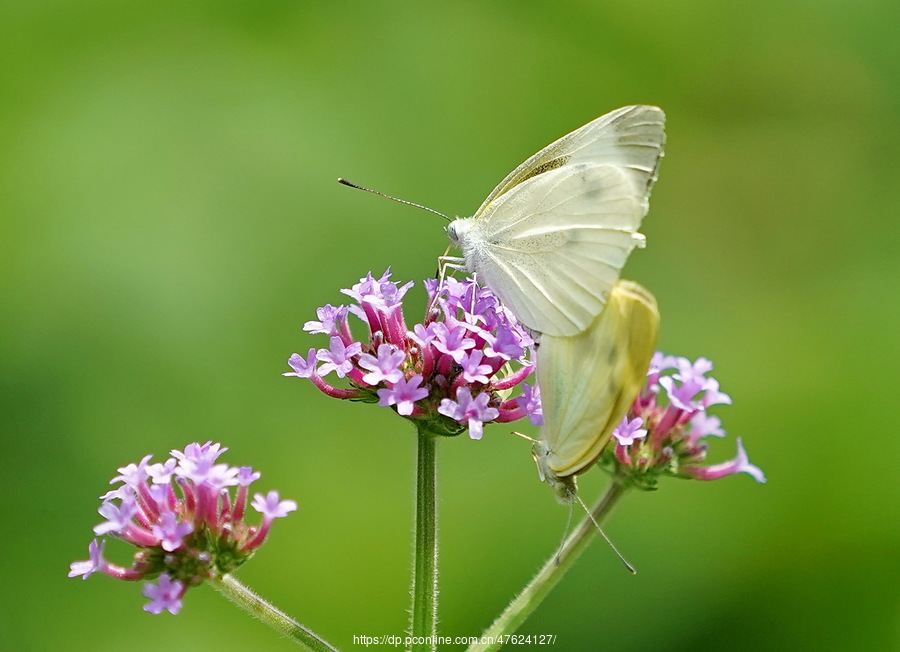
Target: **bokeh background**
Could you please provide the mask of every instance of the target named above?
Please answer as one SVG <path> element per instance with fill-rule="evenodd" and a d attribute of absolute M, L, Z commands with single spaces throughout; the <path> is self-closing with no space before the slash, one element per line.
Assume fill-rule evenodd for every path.
<path fill-rule="evenodd" d="M 658 493 L 629 495 L 606 528 L 640 573 L 629 577 L 602 542 L 594 544 L 521 631 L 558 634 L 557 650 L 887 650 L 900 648 L 900 523 L 895 384 L 898 363 L 900 63 L 896 5 L 889 2 L 716 1 L 369 3 L 215 0 L 138 2 L 23 0 L 0 5 L 0 312 L 4 536 L 0 642 L 9 650 L 287 650 L 293 648 L 206 587 L 190 591 L 179 616 L 144 614 L 138 587 L 95 575 L 87 583 L 65 577 L 69 561 L 85 558 L 98 500 L 117 466 L 196 441 L 218 440 L 232 448 L 223 460 L 263 471 L 259 489 L 277 488 L 301 505 L 239 577 L 334 643 L 351 650 L 353 634 L 402 634 L 406 624 L 414 455 L 413 429 L 387 409 L 327 399 L 306 382 L 281 377 L 288 355 L 325 342 L 300 330 L 306 320 L 369 270 L 417 282 L 432 274 L 447 241 L 438 218 L 336 185 L 338 175 L 449 213 L 468 216 L 506 172 L 542 146 L 604 112 L 631 103 L 656 103 L 668 113 L 668 149 L 644 228 L 649 247 L 634 254 L 624 274 L 652 288 L 662 308 L 661 348 L 668 353 L 709 357 L 734 404 L 717 409 L 730 436 L 712 449 L 713 461 L 731 458 L 737 434 L 770 481 L 759 486 L 746 474 L 711 483 L 670 480 Z M 528 445 L 493 425 L 480 443 L 461 438 L 440 443 L 443 635 L 479 634 L 558 544 L 568 513 L 537 480 Z M 601 493 L 604 479 L 589 474 L 580 485 L 586 499 Z M 418 283 L 408 315 L 425 304 Z"/>

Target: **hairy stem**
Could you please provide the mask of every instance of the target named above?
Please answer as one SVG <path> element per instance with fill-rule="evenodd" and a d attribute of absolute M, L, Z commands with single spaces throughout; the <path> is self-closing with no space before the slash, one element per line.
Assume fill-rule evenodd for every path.
<path fill-rule="evenodd" d="M 550 558 L 524 589 L 482 635 L 481 642 L 470 646 L 467 652 L 486 652 L 499 649 L 503 642 L 503 637 L 516 631 L 554 587 L 598 532 L 595 524 L 587 515 L 565 541 L 559 551 Z M 625 488 L 616 481 L 612 484 L 591 511 L 591 515 L 598 526 L 607 517 L 618 500 L 625 493 Z"/>
<path fill-rule="evenodd" d="M 435 648 L 434 641 L 437 629 L 438 559 L 436 492 L 436 451 L 437 437 L 421 427 L 418 431 L 415 539 L 412 590 L 413 599 L 410 630 L 415 642 L 410 649 L 414 652 L 432 652 Z"/>
<path fill-rule="evenodd" d="M 338 652 L 336 648 L 307 628 L 293 619 L 259 596 L 230 575 L 225 575 L 221 579 L 211 582 L 212 586 L 231 601 L 302 647 L 313 652 Z"/>

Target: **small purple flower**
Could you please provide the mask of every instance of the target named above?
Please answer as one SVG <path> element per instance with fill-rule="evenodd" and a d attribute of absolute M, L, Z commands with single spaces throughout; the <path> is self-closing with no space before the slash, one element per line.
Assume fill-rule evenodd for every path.
<path fill-rule="evenodd" d="M 721 419 L 715 416 L 709 415 L 704 412 L 697 412 L 690 420 L 690 429 L 689 436 L 693 442 L 707 436 L 725 437 L 725 432 L 721 427 Z"/>
<path fill-rule="evenodd" d="M 695 400 L 697 396 L 704 388 L 705 382 L 692 378 L 677 385 L 675 377 L 667 377 L 660 378 L 660 385 L 666 390 L 669 400 L 680 409 L 689 411 L 696 410 L 700 407 L 700 402 Z"/>
<path fill-rule="evenodd" d="M 467 350 L 474 348 L 476 344 L 475 340 L 467 337 L 469 333 L 468 329 L 458 326 L 448 327 L 446 323 L 439 323 L 435 325 L 436 338 L 433 343 L 434 347 L 439 351 L 450 356 L 457 364 L 461 363 L 465 355 Z"/>
<path fill-rule="evenodd" d="M 93 529 L 95 535 L 100 536 L 110 533 L 116 534 L 124 532 L 131 524 L 132 519 L 138 511 L 137 505 L 132 495 L 128 495 L 122 500 L 120 506 L 106 500 L 97 511 L 107 520 L 95 526 Z"/>
<path fill-rule="evenodd" d="M 297 503 L 292 500 L 281 500 L 278 492 L 272 489 L 265 497 L 261 494 L 255 494 L 252 506 L 255 510 L 263 514 L 264 518 L 269 519 L 281 518 L 286 516 L 291 512 L 297 510 Z"/>
<path fill-rule="evenodd" d="M 497 327 L 497 333 L 495 337 L 492 337 L 485 349 L 485 355 L 489 357 L 498 357 L 504 360 L 520 360 L 526 351 L 522 344 L 522 336 L 512 329 L 502 325 Z"/>
<path fill-rule="evenodd" d="M 470 389 L 464 386 L 458 388 L 456 401 L 446 398 L 441 401 L 438 412 L 461 423 L 467 423 L 471 438 L 476 440 L 482 438 L 483 428 L 483 423 L 493 420 L 499 415 L 499 410 L 488 405 L 489 398 L 487 394 L 480 394 L 473 399 Z"/>
<path fill-rule="evenodd" d="M 384 343 L 378 347 L 377 356 L 362 353 L 359 358 L 359 365 L 370 372 L 362 377 L 362 381 L 372 386 L 383 382 L 398 383 L 404 378 L 403 373 L 399 368 L 406 357 L 405 353 L 397 349 L 390 344 Z"/>
<path fill-rule="evenodd" d="M 181 581 L 171 579 L 166 573 L 160 575 L 156 584 L 145 584 L 141 594 L 152 601 L 142 608 L 152 614 L 159 615 L 164 609 L 174 615 L 178 613 L 182 606 L 182 598 L 187 586 Z"/>
<path fill-rule="evenodd" d="M 89 553 L 90 559 L 86 561 L 78 561 L 70 563 L 70 568 L 69 577 L 74 577 L 81 576 L 85 580 L 93 573 L 103 568 L 105 564 L 103 557 L 103 550 L 107 542 L 103 541 L 98 543 L 98 539 L 93 539 L 89 545 Z"/>
<path fill-rule="evenodd" d="M 310 378 L 316 371 L 317 359 L 317 352 L 315 348 L 310 348 L 305 359 L 297 353 L 292 354 L 289 359 L 288 363 L 294 371 L 281 374 L 284 376 L 295 376 L 299 378 Z"/>
<path fill-rule="evenodd" d="M 181 546 L 184 538 L 193 531 L 193 524 L 186 522 L 177 522 L 177 515 L 173 512 L 164 512 L 160 518 L 160 523 L 154 524 L 151 528 L 151 532 L 160 540 L 160 544 L 163 549 L 168 552 L 172 552 Z"/>
<path fill-rule="evenodd" d="M 236 481 L 239 486 L 248 486 L 257 480 L 261 477 L 261 473 L 253 471 L 252 467 L 246 466 L 241 466 L 236 475 Z"/>
<path fill-rule="evenodd" d="M 317 359 L 325 363 L 319 368 L 318 373 L 322 377 L 334 370 L 339 378 L 345 377 L 353 368 L 352 357 L 361 353 L 361 344 L 355 342 L 346 347 L 340 337 L 335 336 L 330 339 L 330 348 L 321 350 L 317 352 Z"/>
<path fill-rule="evenodd" d="M 674 375 L 675 378 L 682 381 L 686 381 L 693 378 L 702 380 L 714 367 L 711 361 L 703 357 L 698 358 L 695 362 L 691 362 L 686 358 L 680 357 L 676 357 L 672 360 L 673 366 L 679 369 L 679 373 Z"/>
<path fill-rule="evenodd" d="M 479 350 L 474 350 L 467 354 L 464 354 L 462 358 L 459 362 L 463 379 L 470 383 L 482 383 L 486 384 L 488 381 L 488 376 L 493 370 L 491 366 L 486 364 L 481 364 L 484 357 L 483 351 Z"/>
<path fill-rule="evenodd" d="M 523 395 L 518 398 L 518 406 L 523 409 L 528 415 L 530 422 L 535 426 L 543 426 L 543 420 L 542 407 L 540 399 L 540 391 L 537 385 L 533 387 L 526 382 L 522 382 L 523 391 Z"/>
<path fill-rule="evenodd" d="M 114 477 L 109 483 L 122 482 L 129 486 L 138 486 L 146 481 L 148 474 L 148 463 L 153 455 L 147 455 L 137 464 L 132 463 L 118 469 L 119 475 Z"/>
<path fill-rule="evenodd" d="M 702 401 L 704 408 L 719 404 L 731 404 L 732 400 L 729 395 L 719 391 L 719 382 L 713 378 L 709 378 L 704 386 L 704 395 Z"/>
<path fill-rule="evenodd" d="M 737 473 L 746 473 L 750 475 L 759 483 L 766 483 L 766 478 L 762 470 L 749 462 L 748 456 L 743 446 L 741 438 L 737 438 L 737 454 L 735 458 L 729 461 L 705 467 L 693 466 L 685 470 L 692 477 L 702 480 L 713 480 Z"/>
<path fill-rule="evenodd" d="M 427 327 L 421 324 L 416 324 L 413 331 L 407 333 L 409 338 L 421 347 L 428 347 L 437 336 L 435 329 L 438 322 L 431 322 Z"/>
<path fill-rule="evenodd" d="M 150 456 L 120 469 L 113 481 L 124 484 L 105 495 L 99 511 L 107 520 L 94 528 L 97 535 L 112 535 L 137 547 L 131 568 L 107 562 L 103 557 L 104 542 L 95 540 L 89 545 L 90 560 L 72 562 L 68 576 L 85 578 L 98 571 L 116 579 L 135 581 L 160 577 L 156 585 L 146 585 L 144 595 L 152 600 L 144 609 L 154 614 L 166 610 L 177 614 L 186 588 L 231 572 L 245 562 L 265 540 L 273 521 L 296 509 L 295 501 L 280 499 L 277 492 L 271 491 L 264 497 L 258 493 L 252 505 L 263 514 L 262 524 L 252 525 L 243 520 L 249 486 L 261 476 L 250 467 L 231 467 L 216 461 L 228 449 L 215 442 L 189 444 L 184 451 L 174 450 L 171 458 L 160 464 L 149 464 Z M 233 498 L 228 488 L 236 486 L 236 494 Z"/>
<path fill-rule="evenodd" d="M 390 281 L 390 269 L 379 279 L 375 281 L 370 273 L 363 279 L 349 290 L 342 290 L 343 293 L 355 299 L 361 304 L 371 304 L 376 310 L 391 311 L 400 305 L 403 297 L 414 283 L 410 282 L 401 287 Z"/>
<path fill-rule="evenodd" d="M 629 446 L 633 444 L 635 440 L 642 439 L 647 436 L 647 430 L 642 428 L 643 422 L 643 418 L 637 417 L 630 421 L 626 416 L 620 424 L 613 430 L 613 435 L 619 445 L 624 446 Z"/>
<path fill-rule="evenodd" d="M 426 398 L 429 394 L 428 388 L 420 387 L 423 379 L 419 373 L 408 380 L 402 379 L 394 384 L 392 388 L 376 390 L 379 398 L 379 405 L 383 407 L 396 405 L 398 413 L 404 416 L 408 416 L 412 414 L 415 402 Z"/>
<path fill-rule="evenodd" d="M 334 335 L 338 333 L 340 323 L 346 319 L 348 311 L 347 307 L 342 305 L 336 307 L 328 304 L 316 310 L 319 321 L 307 321 L 304 325 L 303 330 L 313 334 L 318 333 L 322 333 L 328 335 Z"/>

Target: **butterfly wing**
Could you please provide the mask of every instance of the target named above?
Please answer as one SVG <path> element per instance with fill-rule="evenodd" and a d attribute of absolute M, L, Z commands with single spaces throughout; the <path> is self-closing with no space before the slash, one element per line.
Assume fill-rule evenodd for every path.
<path fill-rule="evenodd" d="M 608 295 L 632 249 L 641 243 L 636 231 L 646 210 L 646 199 L 635 192 L 626 172 L 620 166 L 592 163 L 567 166 L 533 177 L 491 203 L 484 214 L 471 222 L 461 244 L 469 269 L 477 274 L 479 281 L 491 289 L 523 324 L 540 333 L 568 337 L 584 331 L 602 310 Z"/>
<path fill-rule="evenodd" d="M 475 214 L 476 217 L 483 213 L 493 201 L 529 179 L 568 164 L 573 165 L 585 162 L 607 163 L 619 166 L 631 171 L 635 187 L 648 194 L 656 177 L 656 171 L 665 140 L 664 130 L 665 114 L 659 107 L 646 105 L 635 105 L 621 108 L 601 116 L 550 144 L 529 158 L 509 174 L 489 195 Z"/>
<path fill-rule="evenodd" d="M 544 148 L 516 169 L 490 194 L 474 217 L 451 225 L 451 237 L 461 246 L 469 270 L 475 273 L 525 325 L 535 331 L 558 336 L 572 335 L 584 331 L 600 311 L 631 250 L 643 241 L 636 231 L 648 208 L 648 197 L 664 142 L 664 114 L 657 107 L 635 106 L 620 109 L 597 119 Z"/>
<path fill-rule="evenodd" d="M 614 287 L 607 306 L 586 331 L 573 337 L 544 336 L 538 349 L 536 371 L 541 394 L 544 423 L 542 430 L 541 452 L 538 462 L 542 477 L 554 484 L 587 470 L 601 454 L 615 428 L 623 419 L 643 386 L 656 343 L 659 325 L 659 315 L 656 301 L 646 289 L 634 282 L 621 280 Z"/>

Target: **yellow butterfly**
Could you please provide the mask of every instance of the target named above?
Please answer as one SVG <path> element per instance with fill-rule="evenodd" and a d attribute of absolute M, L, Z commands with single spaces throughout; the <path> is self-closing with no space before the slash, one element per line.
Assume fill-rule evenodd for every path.
<path fill-rule="evenodd" d="M 589 469 L 598 458 L 645 383 L 651 358 L 655 350 L 659 326 L 659 314 L 656 300 L 645 288 L 631 281 L 619 280 L 612 288 L 605 308 L 582 334 L 561 337 L 544 334 L 537 352 L 536 373 L 541 395 L 544 422 L 540 441 L 534 444 L 533 453 L 541 479 L 551 485 L 561 499 L 570 500 L 576 491 L 575 476 Z"/>

